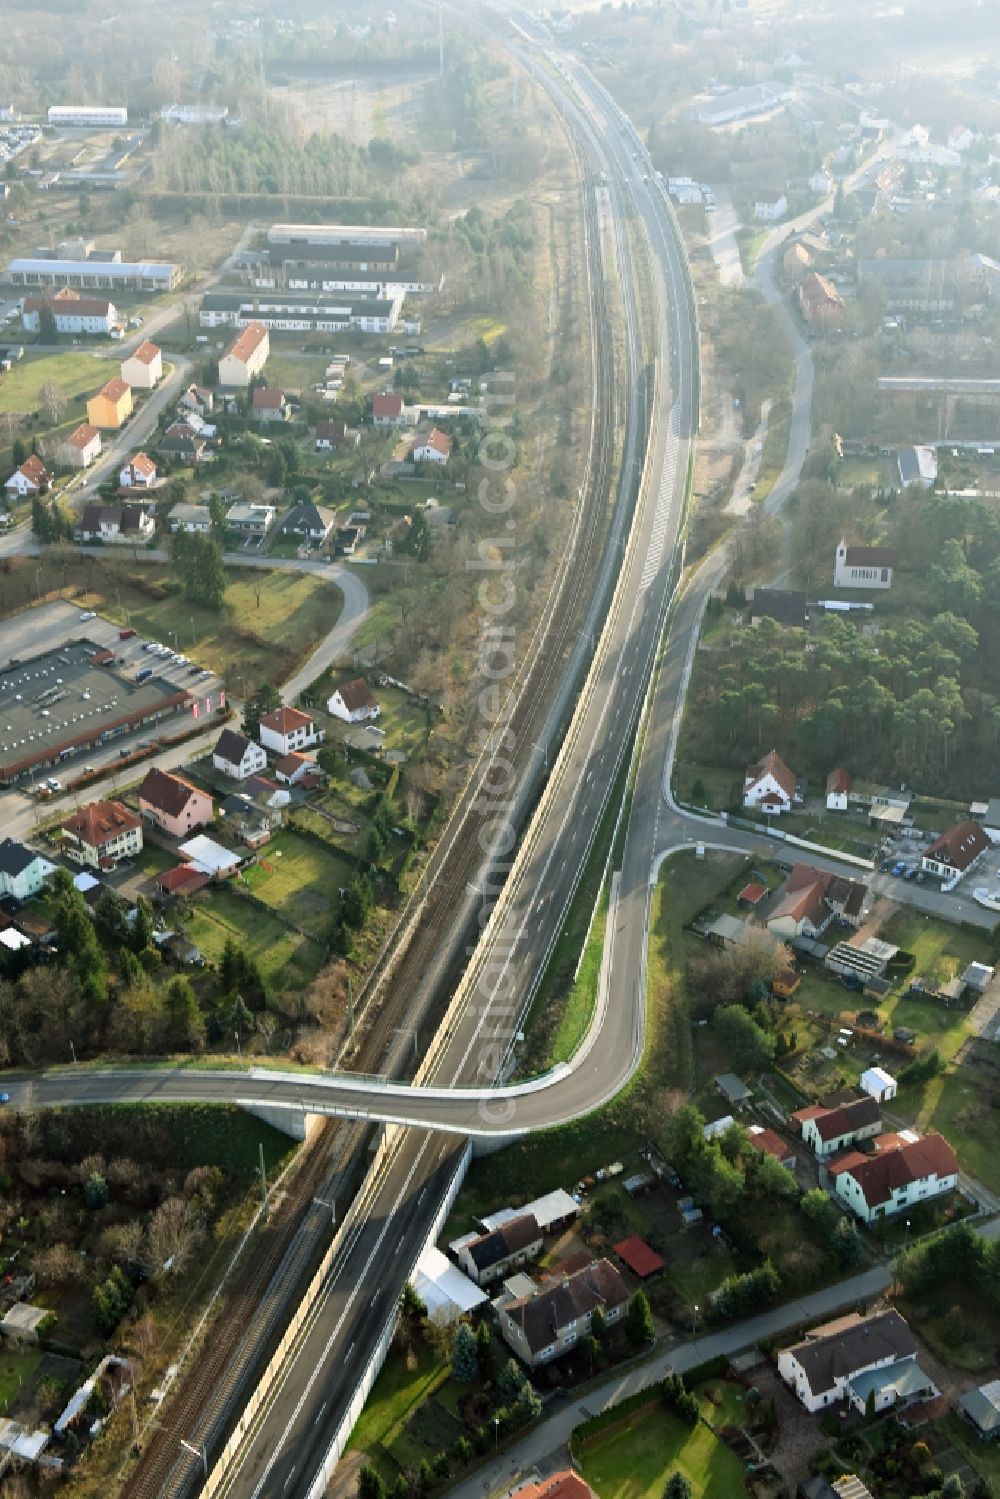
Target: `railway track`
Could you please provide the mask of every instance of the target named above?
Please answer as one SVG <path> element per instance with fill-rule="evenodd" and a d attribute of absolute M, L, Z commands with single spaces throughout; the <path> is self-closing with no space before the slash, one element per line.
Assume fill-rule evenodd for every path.
<path fill-rule="evenodd" d="M 402 1023 L 426 1026 L 443 1004 L 481 898 L 471 887 L 484 857 L 479 837 L 489 817 L 474 805 L 497 748 L 514 741 L 513 764 L 523 782 L 534 757 L 539 762 L 519 812 L 523 817 L 542 782 L 545 766 L 537 745 L 557 743 L 578 683 L 565 680 L 589 597 L 589 587 L 601 574 L 601 541 L 607 530 L 618 418 L 618 383 L 613 359 L 599 356 L 594 350 L 595 395 L 590 468 L 578 513 L 579 519 L 557 583 L 499 723 L 473 773 L 461 803 L 429 860 L 420 892 L 397 924 L 395 949 L 379 965 L 358 1001 L 369 1026 L 354 1062 L 359 1069 L 405 1075 L 412 1048 L 397 1034 Z M 170 1402 L 123 1490 L 128 1499 L 179 1499 L 196 1489 L 202 1461 L 181 1444 L 182 1439 L 214 1457 L 263 1363 L 280 1338 L 285 1314 L 330 1241 L 330 1211 L 315 1202 L 335 1191 L 342 1203 L 345 1184 L 363 1160 L 370 1127 L 329 1122 L 316 1133 L 273 1216 L 252 1245 L 201 1352 Z M 579 159 L 590 163 L 583 197 L 594 333 L 612 326 L 602 246 L 601 179 L 586 143 L 570 125 Z"/>

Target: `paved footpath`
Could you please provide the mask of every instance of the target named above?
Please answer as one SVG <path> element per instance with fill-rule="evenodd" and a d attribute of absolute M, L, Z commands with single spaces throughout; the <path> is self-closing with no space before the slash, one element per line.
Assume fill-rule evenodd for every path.
<path fill-rule="evenodd" d="M 478 1470 L 449 1491 L 449 1499 L 477 1499 L 510 1492 L 526 1473 L 553 1467 L 551 1459 L 566 1446 L 576 1425 L 657 1381 L 670 1372 L 681 1372 L 721 1355 L 732 1356 L 760 1341 L 801 1325 L 854 1307 L 858 1302 L 875 1300 L 885 1292 L 892 1280 L 891 1268 L 880 1264 L 850 1278 L 725 1329 L 673 1345 L 657 1353 L 640 1366 L 612 1375 L 602 1383 L 560 1405 L 495 1460 Z M 1000 1236 L 1000 1218 L 981 1225 L 979 1231 L 992 1240 Z"/>

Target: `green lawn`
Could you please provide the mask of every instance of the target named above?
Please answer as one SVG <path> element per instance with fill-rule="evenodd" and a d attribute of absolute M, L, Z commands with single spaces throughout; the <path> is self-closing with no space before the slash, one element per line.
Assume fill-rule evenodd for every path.
<path fill-rule="evenodd" d="M 27 1385 L 42 1357 L 42 1351 L 34 1348 L 21 1351 L 5 1341 L 0 1344 L 0 1414 L 3 1414 L 17 1397 L 23 1387 Z"/>
<path fill-rule="evenodd" d="M 394 1346 L 390 1352 L 348 1441 L 347 1449 L 374 1453 L 380 1447 L 386 1451 L 402 1436 L 405 1423 L 425 1400 L 435 1393 L 448 1378 L 450 1365 L 447 1360 L 436 1358 L 422 1338 L 417 1340 L 408 1364 L 407 1356 Z"/>
<path fill-rule="evenodd" d="M 320 943 L 306 938 L 291 930 L 280 920 L 223 888 L 216 888 L 199 896 L 192 904 L 190 917 L 185 923 L 185 933 L 199 948 L 209 962 L 217 963 L 221 958 L 226 941 L 232 937 L 259 964 L 266 983 L 273 992 L 300 991 L 315 977 L 323 963 L 323 949 Z"/>
<path fill-rule="evenodd" d="M 260 852 L 257 865 L 250 868 L 242 878 L 244 884 L 259 899 L 318 938 L 323 938 L 329 928 L 339 889 L 348 885 L 354 867 L 338 854 L 333 847 L 323 848 L 285 829 L 281 829 Z"/>
<path fill-rule="evenodd" d="M 741 1463 L 702 1421 L 692 1429 L 658 1404 L 595 1438 L 581 1454 L 582 1475 L 602 1499 L 661 1499 L 667 1478 L 679 1467 L 691 1481 L 695 1499 L 728 1499 L 746 1492 Z"/>
<path fill-rule="evenodd" d="M 58 354 L 38 355 L 26 354 L 0 382 L 0 413 L 14 412 L 29 413 L 39 409 L 41 388 L 50 382 L 60 387 L 67 402 L 76 407 L 78 416 L 85 414 L 85 400 L 118 371 L 116 361 L 96 357 L 88 353 L 67 352 Z"/>

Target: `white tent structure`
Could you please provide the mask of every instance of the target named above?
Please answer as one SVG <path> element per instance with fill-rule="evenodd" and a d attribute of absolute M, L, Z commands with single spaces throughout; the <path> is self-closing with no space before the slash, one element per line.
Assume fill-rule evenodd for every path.
<path fill-rule="evenodd" d="M 436 1247 L 428 1247 L 420 1254 L 413 1278 L 414 1288 L 427 1307 L 429 1318 L 438 1323 L 449 1324 L 488 1300 L 488 1296 L 445 1257 Z"/>

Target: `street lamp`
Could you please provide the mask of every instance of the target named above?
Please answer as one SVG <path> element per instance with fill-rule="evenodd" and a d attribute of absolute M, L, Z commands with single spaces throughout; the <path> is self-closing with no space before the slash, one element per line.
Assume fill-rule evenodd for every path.
<path fill-rule="evenodd" d="M 411 1034 L 413 1038 L 414 1061 L 418 1060 L 419 1055 L 418 1046 L 418 1027 L 400 1027 L 394 1029 L 394 1034 L 403 1034 L 401 1035 Z"/>
<path fill-rule="evenodd" d="M 495 1456 L 498 1452 L 498 1441 L 499 1417 L 494 1416 L 495 1440 Z"/>
<path fill-rule="evenodd" d="M 694 1311 L 693 1334 L 693 1338 L 697 1338 L 697 1321 L 700 1308 L 698 1304 L 695 1304 L 693 1309 Z"/>
<path fill-rule="evenodd" d="M 40 581 L 42 570 L 41 566 L 35 570 L 35 572 L 37 601 L 40 603 L 41 598 Z"/>
<path fill-rule="evenodd" d="M 239 1035 L 238 1031 L 234 1031 L 234 1034 L 237 1045 L 239 1060 L 242 1065 L 242 1053 Z"/>
<path fill-rule="evenodd" d="M 908 1239 L 911 1222 L 908 1218 L 905 1222 L 904 1249 L 908 1247 Z"/>

